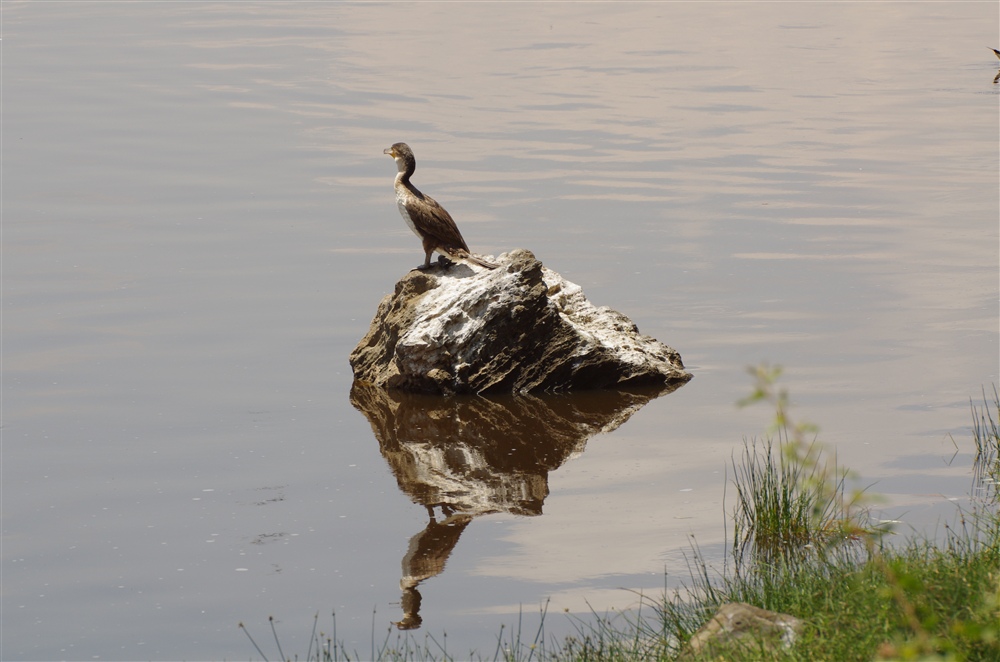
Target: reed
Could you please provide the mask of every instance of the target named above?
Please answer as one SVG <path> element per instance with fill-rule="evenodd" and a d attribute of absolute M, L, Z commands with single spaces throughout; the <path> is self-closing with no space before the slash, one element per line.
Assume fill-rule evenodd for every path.
<path fill-rule="evenodd" d="M 774 409 L 774 419 L 764 439 L 744 440 L 740 462 L 733 458 L 734 485 L 736 492 L 736 505 L 732 514 L 734 538 L 732 553 L 736 571 L 742 571 L 749 566 L 770 566 L 777 561 L 792 562 L 830 553 L 835 546 L 869 546 L 887 532 L 887 527 L 874 525 L 869 515 L 874 498 L 864 490 L 847 491 L 847 481 L 853 475 L 837 463 L 817 437 L 818 426 L 791 418 L 788 392 L 776 385 L 782 368 L 763 365 L 749 370 L 755 381 L 753 394 L 739 403 L 743 406 L 764 402 Z"/>

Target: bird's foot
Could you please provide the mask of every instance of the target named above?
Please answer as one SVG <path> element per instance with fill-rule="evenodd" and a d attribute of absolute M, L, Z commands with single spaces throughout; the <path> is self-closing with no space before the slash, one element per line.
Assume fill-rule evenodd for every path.
<path fill-rule="evenodd" d="M 434 263 L 427 262 L 414 268 L 415 270 L 424 271 L 440 267 L 446 269 L 454 265 L 454 261 L 442 255 L 439 255 L 438 260 Z"/>

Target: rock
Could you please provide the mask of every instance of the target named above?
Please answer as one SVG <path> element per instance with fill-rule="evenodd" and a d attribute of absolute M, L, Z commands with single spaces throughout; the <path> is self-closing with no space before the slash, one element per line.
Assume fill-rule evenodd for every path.
<path fill-rule="evenodd" d="M 716 613 L 689 641 L 685 653 L 680 659 L 704 653 L 715 655 L 721 654 L 736 647 L 758 651 L 763 650 L 771 651 L 777 646 L 789 649 L 803 630 L 804 623 L 798 618 L 785 614 L 773 612 L 743 603 L 728 603 L 720 607 Z"/>
<path fill-rule="evenodd" d="M 648 336 L 640 335 L 634 322 L 611 308 L 592 306 L 580 288 L 542 265 L 530 251 L 519 249 L 499 256 L 499 268 L 491 270 L 463 263 L 412 271 L 397 282 L 394 293 L 382 299 L 368 333 L 349 356 L 355 378 L 380 387 L 435 394 L 559 391 L 640 386 L 677 386 L 691 379 L 677 351 Z"/>

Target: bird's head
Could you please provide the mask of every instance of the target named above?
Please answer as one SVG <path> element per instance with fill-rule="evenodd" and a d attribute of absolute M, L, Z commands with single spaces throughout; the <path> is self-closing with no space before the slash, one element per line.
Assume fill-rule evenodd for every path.
<path fill-rule="evenodd" d="M 384 154 L 392 156 L 396 162 L 398 167 L 401 172 L 405 170 L 410 166 L 415 164 L 415 159 L 412 151 L 406 143 L 399 142 L 384 150 Z"/>

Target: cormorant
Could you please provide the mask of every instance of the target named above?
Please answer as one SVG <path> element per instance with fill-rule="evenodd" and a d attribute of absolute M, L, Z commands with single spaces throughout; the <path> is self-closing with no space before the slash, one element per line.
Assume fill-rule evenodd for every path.
<path fill-rule="evenodd" d="M 417 269 L 425 269 L 431 266 L 430 260 L 431 254 L 435 251 L 449 258 L 471 262 L 483 267 L 492 269 L 500 266 L 473 255 L 449 213 L 432 198 L 423 194 L 409 181 L 415 170 L 415 158 L 409 146 L 404 143 L 395 143 L 383 152 L 393 157 L 396 162 L 398 169 L 394 184 L 397 206 L 404 220 L 413 232 L 421 239 L 426 261 Z"/>

